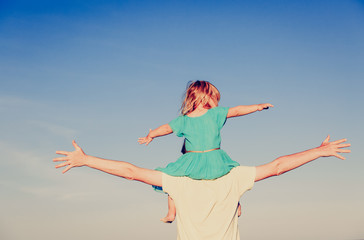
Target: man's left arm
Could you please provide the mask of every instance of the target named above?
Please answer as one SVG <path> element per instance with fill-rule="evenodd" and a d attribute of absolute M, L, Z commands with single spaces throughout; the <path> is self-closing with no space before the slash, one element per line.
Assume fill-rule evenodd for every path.
<path fill-rule="evenodd" d="M 350 144 L 346 143 L 346 139 L 337 140 L 337 141 L 330 142 L 330 136 L 328 136 L 319 147 L 311 149 L 301 152 L 293 154 L 280 157 L 269 163 L 256 167 L 256 176 L 255 181 L 259 181 L 273 176 L 278 176 L 284 173 L 292 170 L 321 157 L 325 157 L 334 156 L 340 159 L 344 160 L 345 158 L 338 153 L 348 153 L 351 151 L 347 149 L 342 149 L 350 146 Z"/>

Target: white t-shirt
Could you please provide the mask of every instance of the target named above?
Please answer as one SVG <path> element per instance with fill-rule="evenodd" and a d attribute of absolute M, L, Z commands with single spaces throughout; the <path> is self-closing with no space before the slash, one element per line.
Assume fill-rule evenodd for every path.
<path fill-rule="evenodd" d="M 226 175 L 220 178 L 213 180 L 194 180 L 187 177 L 174 177 L 163 173 L 162 181 L 163 191 L 167 192 L 175 202 L 177 213 L 177 240 L 239 240 L 238 220 L 237 211 L 238 201 L 242 195 L 253 187 L 255 178 L 256 171 L 255 167 L 238 166 L 234 168 Z"/>

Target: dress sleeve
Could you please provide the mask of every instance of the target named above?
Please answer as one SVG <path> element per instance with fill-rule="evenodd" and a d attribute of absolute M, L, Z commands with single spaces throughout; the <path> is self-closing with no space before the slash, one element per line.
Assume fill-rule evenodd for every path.
<path fill-rule="evenodd" d="M 183 127 L 184 123 L 183 119 L 184 120 L 183 116 L 180 116 L 168 123 L 172 130 L 178 137 L 182 137 L 183 135 Z"/>
<path fill-rule="evenodd" d="M 219 127 L 221 129 L 224 125 L 226 121 L 229 108 L 227 107 L 217 107 L 215 108 L 216 114 L 216 120 Z"/>

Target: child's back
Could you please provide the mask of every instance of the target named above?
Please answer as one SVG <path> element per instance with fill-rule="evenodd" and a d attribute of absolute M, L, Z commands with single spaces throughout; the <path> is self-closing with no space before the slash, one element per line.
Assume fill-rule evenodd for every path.
<path fill-rule="evenodd" d="M 159 168 L 156 170 L 160 170 L 172 176 L 187 176 L 194 179 L 216 179 L 226 174 L 234 167 L 240 165 L 236 162 L 231 160 L 231 159 L 220 147 L 221 140 L 220 131 L 226 120 L 228 108 L 219 107 L 215 107 L 210 109 L 202 115 L 197 117 L 191 117 L 187 115 L 183 115 L 170 122 L 169 125 L 175 134 L 180 137 L 185 137 L 185 143 L 186 153 L 175 162 L 170 164 L 165 168 Z"/>

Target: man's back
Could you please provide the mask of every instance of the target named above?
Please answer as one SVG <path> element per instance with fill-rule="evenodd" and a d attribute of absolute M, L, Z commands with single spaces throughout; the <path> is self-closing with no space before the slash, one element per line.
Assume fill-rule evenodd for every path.
<path fill-rule="evenodd" d="M 248 167 L 241 166 L 233 168 L 226 176 L 213 180 L 195 180 L 185 177 L 175 177 L 163 174 L 163 190 L 169 194 L 175 202 L 177 210 L 177 229 L 178 235 L 177 239 L 184 240 L 200 240 L 204 239 L 213 240 L 235 240 L 239 239 L 237 210 L 238 202 L 243 193 L 252 188 L 255 178 L 255 167 Z"/>

